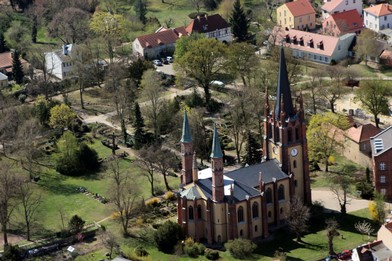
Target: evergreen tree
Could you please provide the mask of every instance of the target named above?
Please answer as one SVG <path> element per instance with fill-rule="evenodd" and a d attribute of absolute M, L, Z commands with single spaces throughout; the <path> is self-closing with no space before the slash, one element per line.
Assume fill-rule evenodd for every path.
<path fill-rule="evenodd" d="M 134 148 L 136 149 L 140 149 L 143 145 L 145 141 L 145 136 L 143 128 L 144 126 L 144 121 L 141 113 L 139 104 L 136 101 L 134 111 L 134 121 L 133 125 L 135 129 L 134 140 Z"/>
<path fill-rule="evenodd" d="M 234 3 L 232 12 L 229 20 L 232 28 L 232 32 L 235 38 L 240 42 L 245 41 L 248 37 L 249 21 L 240 3 L 240 0 L 236 0 Z"/>
<path fill-rule="evenodd" d="M 147 4 L 145 0 L 136 0 L 135 5 L 135 11 L 140 21 L 144 24 L 146 24 L 147 20 L 146 16 L 147 12 Z"/>
<path fill-rule="evenodd" d="M 245 163 L 249 165 L 260 163 L 261 161 L 260 145 L 259 144 L 250 132 L 248 133 L 247 148 L 247 153 L 245 159 Z"/>
<path fill-rule="evenodd" d="M 5 41 L 3 32 L 0 31 L 0 53 L 2 53 L 8 51 L 8 49 L 6 45 L 6 42 Z"/>
<path fill-rule="evenodd" d="M 31 32 L 32 42 L 35 43 L 37 42 L 37 21 L 36 17 L 34 17 L 32 23 L 32 30 Z"/>
<path fill-rule="evenodd" d="M 12 69 L 13 77 L 14 79 L 17 84 L 21 84 L 23 81 L 24 76 L 23 69 L 21 62 L 19 58 L 19 52 L 17 51 L 15 51 L 13 57 L 13 62 Z"/>

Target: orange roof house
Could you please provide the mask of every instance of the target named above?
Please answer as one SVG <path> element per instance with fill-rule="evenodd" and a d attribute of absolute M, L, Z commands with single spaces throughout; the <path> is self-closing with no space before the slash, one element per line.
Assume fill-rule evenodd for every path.
<path fill-rule="evenodd" d="M 380 4 L 365 9 L 363 10 L 364 16 L 364 23 L 365 27 L 370 29 L 376 32 L 378 32 L 381 30 L 392 28 L 392 6 L 388 4 Z"/>
<path fill-rule="evenodd" d="M 334 14 L 348 11 L 352 10 L 356 10 L 358 14 L 358 15 L 362 15 L 362 5 L 363 1 L 361 0 L 326 0 L 328 1 L 324 1 L 324 5 L 321 7 L 323 19 L 327 19 L 330 15 Z"/>
<path fill-rule="evenodd" d="M 13 56 L 13 52 L 2 52 L 4 53 L 0 53 L 0 72 L 4 73 L 5 74 L 11 74 L 12 72 L 12 66 Z M 28 64 L 27 61 L 22 58 L 20 58 L 20 60 L 22 64 L 24 70 L 27 71 Z"/>
<path fill-rule="evenodd" d="M 388 50 L 383 50 L 381 54 L 380 55 L 379 59 L 381 64 L 385 66 L 392 66 L 392 51 Z"/>
<path fill-rule="evenodd" d="M 195 19 L 192 20 L 190 24 L 185 28 L 189 35 L 195 33 L 204 34 L 208 38 L 215 38 L 220 41 L 228 43 L 232 41 L 231 27 L 218 13 L 213 15 L 209 15 L 199 16 Z"/>
<path fill-rule="evenodd" d="M 296 0 L 298 1 L 289 2 L 284 4 L 277 8 L 277 19 L 278 25 L 284 28 L 292 28 L 300 30 L 309 29 L 315 29 L 315 17 L 316 13 L 310 2 L 307 0 Z"/>
<path fill-rule="evenodd" d="M 270 37 L 270 42 L 279 45 L 283 42 L 284 47 L 290 48 L 294 57 L 301 58 L 320 63 L 328 64 L 333 61 L 337 62 L 349 56 L 349 49 L 350 49 L 355 36 L 352 32 L 339 37 L 324 35 L 308 32 L 292 29 L 286 29 L 278 27 L 275 27 Z"/>
<path fill-rule="evenodd" d="M 354 33 L 359 34 L 363 27 L 363 21 L 361 17 L 356 10 L 350 10 L 348 11 L 332 14 L 326 19 L 324 20 L 322 25 L 323 27 L 323 33 L 329 35 L 335 36 L 339 36 L 348 33 Z"/>

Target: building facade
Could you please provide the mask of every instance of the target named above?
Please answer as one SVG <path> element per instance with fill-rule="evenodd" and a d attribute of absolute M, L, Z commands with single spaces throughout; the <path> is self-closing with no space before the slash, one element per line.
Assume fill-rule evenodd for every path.
<path fill-rule="evenodd" d="M 222 16 L 218 14 L 210 15 L 198 16 L 197 18 L 192 20 L 190 24 L 185 28 L 189 35 L 195 33 L 204 34 L 206 38 L 214 38 L 220 41 L 225 43 L 229 43 L 233 41 L 233 35 L 232 37 L 231 26 L 227 22 Z"/>
<path fill-rule="evenodd" d="M 316 13 L 314 9 L 308 0 L 296 0 L 298 1 L 289 2 L 284 4 L 277 8 L 277 22 L 280 27 L 287 28 L 291 28 L 299 30 L 311 30 L 315 28 L 316 24 Z"/>
<path fill-rule="evenodd" d="M 370 138 L 372 153 L 372 160 L 373 180 L 373 184 L 377 192 L 385 195 L 385 200 L 392 201 L 392 137 L 392 127 L 389 127 L 378 134 Z"/>
<path fill-rule="evenodd" d="M 74 63 L 72 59 L 73 54 L 75 46 L 73 44 L 69 44 L 67 45 L 63 45 L 61 50 L 54 51 L 45 53 L 45 63 L 46 69 L 49 74 L 54 76 L 61 80 L 62 80 L 69 76 L 73 68 Z"/>
<path fill-rule="evenodd" d="M 380 30 L 389 29 L 387 28 L 392 28 L 392 6 L 388 4 L 380 4 L 364 9 L 363 12 L 364 26 L 367 28 L 376 32 L 380 32 Z"/>
<path fill-rule="evenodd" d="M 343 35 L 347 33 L 352 33 L 359 34 L 363 28 L 363 21 L 362 17 L 358 14 L 356 10 L 351 10 L 349 11 L 341 12 L 332 14 L 327 18 L 323 21 L 322 25 L 323 29 L 323 34 L 334 36 L 339 36 Z"/>
<path fill-rule="evenodd" d="M 269 108 L 268 93 L 265 97 L 265 111 L 267 116 L 264 123 L 265 135 L 263 141 L 263 159 L 261 163 L 224 173 L 223 155 L 217 130 L 215 127 L 211 155 L 211 168 L 198 172 L 188 120 L 185 111 L 181 144 L 182 161 L 181 190 L 178 194 L 178 222 L 182 227 L 186 235 L 190 236 L 198 241 L 205 241 L 209 243 L 222 243 L 235 238 L 245 238 L 252 239 L 260 237 L 265 238 L 269 236 L 270 228 L 284 224 L 291 199 L 295 196 L 300 198 L 307 204 L 311 204 L 311 197 L 307 150 L 306 131 L 302 95 L 299 99 L 298 110 L 294 107 L 289 84 L 283 48 L 281 50 L 279 76 L 277 91 L 278 100 L 273 111 Z"/>
<path fill-rule="evenodd" d="M 322 15 L 323 19 L 327 19 L 331 14 L 334 14 L 351 10 L 356 10 L 358 14 L 358 15 L 362 16 L 362 7 L 363 1 L 361 0 L 326 0 L 328 1 L 324 1 L 324 5 L 321 7 L 322 11 Z"/>

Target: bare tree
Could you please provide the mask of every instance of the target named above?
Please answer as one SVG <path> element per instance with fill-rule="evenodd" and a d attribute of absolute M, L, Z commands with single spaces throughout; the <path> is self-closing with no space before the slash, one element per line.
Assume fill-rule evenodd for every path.
<path fill-rule="evenodd" d="M 119 244 L 114 234 L 108 231 L 104 231 L 102 234 L 102 241 L 105 247 L 109 252 L 109 259 L 112 259 L 112 255 L 115 253 L 118 253 L 120 248 Z"/>
<path fill-rule="evenodd" d="M 338 225 L 337 221 L 333 218 L 331 218 L 326 220 L 326 230 L 328 241 L 328 247 L 330 256 L 335 254 L 333 243 L 333 239 L 341 234 L 338 231 Z"/>
<path fill-rule="evenodd" d="M 157 150 L 156 146 L 153 145 L 148 147 L 143 147 L 139 152 L 139 157 L 136 162 L 137 165 L 143 170 L 142 175 L 146 177 L 150 183 L 151 193 L 154 197 L 155 195 L 154 186 L 155 176 L 155 172 L 157 168 L 155 164 L 156 159 L 155 156 L 156 156 L 155 151 Z"/>
<path fill-rule="evenodd" d="M 312 106 L 313 113 L 316 114 L 317 112 L 317 105 L 319 101 L 320 96 L 319 95 L 320 88 L 322 84 L 322 77 L 324 77 L 324 71 L 317 69 L 313 70 L 309 73 L 310 78 L 310 82 L 308 82 L 305 86 L 306 93 L 308 93 L 309 94 Z"/>
<path fill-rule="evenodd" d="M 155 162 L 158 170 L 162 175 L 164 179 L 165 186 L 167 190 L 167 191 L 171 190 L 168 183 L 167 178 L 170 169 L 172 169 L 176 168 L 176 163 L 177 163 L 175 154 L 171 151 L 169 149 L 165 149 L 161 147 L 156 153 Z"/>
<path fill-rule="evenodd" d="M 321 90 L 321 94 L 328 102 L 330 106 L 330 110 L 334 113 L 335 113 L 335 102 L 340 99 L 350 90 L 342 85 L 342 82 L 345 76 L 347 71 L 344 67 L 340 66 L 330 66 L 328 67 L 327 68 L 327 73 L 330 78 L 331 78 L 331 82 L 330 86 L 324 86 Z"/>
<path fill-rule="evenodd" d="M 21 203 L 22 207 L 21 212 L 22 210 L 24 221 L 25 221 L 26 229 L 27 240 L 31 241 L 31 230 L 32 226 L 37 219 L 37 212 L 39 208 L 42 201 L 41 200 L 41 195 L 36 193 L 33 188 L 33 184 L 28 182 L 25 182 L 19 186 L 17 190 L 17 195 Z"/>
<path fill-rule="evenodd" d="M 16 199 L 17 195 L 17 190 L 21 183 L 21 180 L 17 174 L 14 170 L 15 166 L 6 162 L 3 159 L 0 163 L 0 222 L 3 234 L 4 246 L 8 245 L 8 226 L 10 219 L 11 214 L 17 205 Z"/>
<path fill-rule="evenodd" d="M 289 208 L 289 211 L 287 215 L 287 220 L 290 230 L 296 234 L 297 241 L 300 242 L 302 241 L 301 238 L 304 233 L 307 232 L 308 226 L 307 222 L 308 223 L 310 216 L 310 208 L 303 204 L 302 200 L 299 198 L 295 197 L 291 199 L 291 200 Z"/>
<path fill-rule="evenodd" d="M 346 205 L 349 204 L 350 200 L 348 199 L 348 195 L 350 187 L 350 183 L 351 185 L 353 183 L 353 179 L 351 175 L 357 170 L 355 166 L 346 164 L 340 168 L 336 174 L 332 174 L 330 178 L 330 189 L 335 195 L 339 203 L 342 215 L 347 213 Z"/>
<path fill-rule="evenodd" d="M 370 223 L 364 220 L 363 221 L 359 221 L 354 224 L 355 228 L 358 232 L 362 234 L 362 241 L 363 239 L 363 235 L 368 235 L 368 239 L 370 239 L 370 234 L 374 232 L 374 229 Z"/>
<path fill-rule="evenodd" d="M 111 183 L 109 191 L 110 199 L 112 203 L 113 203 L 118 214 L 118 218 L 122 226 L 123 231 L 124 235 L 129 235 L 128 227 L 130 219 L 134 216 L 136 201 L 138 197 L 138 191 L 135 182 L 135 178 L 130 176 L 129 172 L 124 172 L 120 167 L 120 160 L 117 158 L 113 158 L 108 165 L 111 175 Z"/>

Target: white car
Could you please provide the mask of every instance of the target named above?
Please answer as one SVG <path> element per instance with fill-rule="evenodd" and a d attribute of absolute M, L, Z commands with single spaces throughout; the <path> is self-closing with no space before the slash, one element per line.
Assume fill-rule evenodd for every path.
<path fill-rule="evenodd" d="M 169 63 L 173 63 L 174 59 L 172 58 L 174 57 L 168 56 L 166 58 Z"/>
<path fill-rule="evenodd" d="M 225 85 L 223 82 L 216 80 L 213 81 L 212 82 L 211 80 L 210 85 L 214 85 L 220 87 L 224 87 Z"/>
<path fill-rule="evenodd" d="M 157 66 L 162 66 L 162 62 L 160 60 L 156 59 L 157 60 L 153 60 L 153 64 Z"/>

